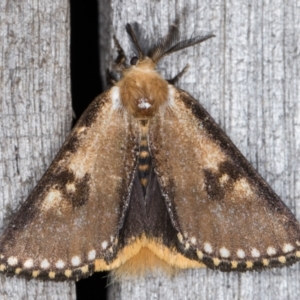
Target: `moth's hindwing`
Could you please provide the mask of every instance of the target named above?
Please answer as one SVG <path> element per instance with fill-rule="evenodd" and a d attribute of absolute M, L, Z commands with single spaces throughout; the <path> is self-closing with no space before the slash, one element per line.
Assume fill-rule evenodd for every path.
<path fill-rule="evenodd" d="M 81 118 L 47 171 L 20 210 L 16 215 L 0 241 L 0 270 L 12 274 L 22 274 L 40 278 L 50 278 L 55 280 L 76 279 L 90 275 L 94 271 L 104 270 L 116 267 L 111 264 L 116 254 L 118 231 L 127 206 L 136 158 L 136 129 L 130 118 L 124 110 L 120 110 L 118 102 L 118 88 L 115 87 L 96 98 Z"/>
<path fill-rule="evenodd" d="M 280 199 L 250 165 L 226 135 L 198 102 L 185 92 L 170 88 L 173 94 L 170 99 L 168 108 L 161 107 L 159 113 L 152 119 L 150 130 L 150 141 L 155 171 L 162 189 L 173 225 L 178 230 L 178 239 L 180 251 L 191 258 L 196 258 L 211 268 L 225 271 L 236 270 L 241 271 L 267 267 L 289 265 L 300 259 L 300 233 L 299 224 L 293 215 Z"/>

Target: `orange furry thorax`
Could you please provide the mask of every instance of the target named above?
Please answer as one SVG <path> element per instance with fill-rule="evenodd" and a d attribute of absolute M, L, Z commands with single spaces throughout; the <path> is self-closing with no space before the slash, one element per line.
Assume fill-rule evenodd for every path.
<path fill-rule="evenodd" d="M 124 71 L 122 79 L 116 84 L 120 89 L 120 97 L 124 107 L 137 118 L 151 118 L 157 111 L 160 105 L 161 105 L 168 100 L 168 82 L 161 77 L 159 73 L 155 69 L 156 64 L 151 59 L 146 57 L 144 60 L 140 61 L 135 65 Z"/>

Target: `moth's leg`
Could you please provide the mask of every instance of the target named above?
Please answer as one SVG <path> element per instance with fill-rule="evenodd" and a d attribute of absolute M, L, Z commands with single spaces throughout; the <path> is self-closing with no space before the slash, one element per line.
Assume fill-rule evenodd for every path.
<path fill-rule="evenodd" d="M 117 68 L 118 67 L 122 69 L 125 68 L 126 55 L 125 54 L 123 49 L 120 44 L 118 40 L 114 35 L 113 37 L 114 41 L 117 49 L 118 55 L 114 62 Z"/>
<path fill-rule="evenodd" d="M 118 78 L 117 74 L 115 72 L 111 71 L 108 68 L 106 71 L 106 82 L 108 86 L 114 86 L 119 79 Z"/>
<path fill-rule="evenodd" d="M 167 80 L 168 82 L 169 83 L 173 85 L 175 85 L 178 81 L 187 71 L 189 67 L 189 65 L 187 64 L 182 71 L 177 74 L 176 76 L 171 79 Z"/>

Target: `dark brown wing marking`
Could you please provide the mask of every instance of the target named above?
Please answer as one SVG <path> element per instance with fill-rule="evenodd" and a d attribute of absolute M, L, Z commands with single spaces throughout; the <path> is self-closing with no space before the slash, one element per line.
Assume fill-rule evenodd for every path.
<path fill-rule="evenodd" d="M 94 270 L 110 268 L 109 263 L 116 254 L 116 248 L 118 233 L 124 217 L 124 212 L 127 208 L 133 174 L 136 164 L 138 130 L 135 124 L 125 111 L 119 110 L 112 99 L 113 89 L 104 93 L 94 100 L 74 129 L 48 170 L 15 217 L 0 241 L 0 270 L 10 273 L 23 274 L 33 277 L 51 278 L 59 280 L 74 279 L 90 275 Z"/>
<path fill-rule="evenodd" d="M 167 107 L 161 107 L 160 111 L 153 119 L 150 124 L 150 141 L 154 167 L 157 174 L 162 191 L 165 196 L 174 228 L 178 230 L 178 239 L 186 248 L 191 248 L 197 255 L 199 260 L 205 263 L 209 268 L 217 268 L 225 271 L 234 270 L 244 271 L 248 269 L 288 265 L 300 259 L 300 226 L 294 216 L 279 198 L 246 160 L 206 111 L 200 106 L 198 102 L 185 92 L 171 88 L 174 94 Z"/>

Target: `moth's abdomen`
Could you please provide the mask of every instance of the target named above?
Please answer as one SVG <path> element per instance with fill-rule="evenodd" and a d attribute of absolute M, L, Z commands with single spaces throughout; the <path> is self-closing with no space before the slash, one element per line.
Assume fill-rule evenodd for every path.
<path fill-rule="evenodd" d="M 140 183 L 142 187 L 144 196 L 145 196 L 151 170 L 151 163 L 152 161 L 148 143 L 148 121 L 140 121 L 140 142 L 139 147 L 138 168 L 138 174 Z"/>

